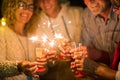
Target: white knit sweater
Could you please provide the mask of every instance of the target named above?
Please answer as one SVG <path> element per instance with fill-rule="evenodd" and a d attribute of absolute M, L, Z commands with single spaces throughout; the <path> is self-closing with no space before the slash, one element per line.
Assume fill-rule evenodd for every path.
<path fill-rule="evenodd" d="M 16 63 L 18 61 L 30 60 L 31 61 L 35 60 L 34 48 L 32 48 L 32 46 L 28 43 L 30 42 L 27 38 L 27 37 L 17 35 L 16 33 L 6 26 L 2 27 L 4 26 L 0 27 L 0 76 L 3 76 L 1 77 L 6 76 L 10 76 L 15 75 L 17 76 L 9 77 L 8 78 L 6 77 L 7 78 L 4 80 L 27 80 L 25 75 L 24 74 L 20 74 L 18 72 L 17 70 Z M 10 73 L 8 74 L 6 75 L 6 73 Z M 16 75 L 18 74 L 20 75 Z"/>

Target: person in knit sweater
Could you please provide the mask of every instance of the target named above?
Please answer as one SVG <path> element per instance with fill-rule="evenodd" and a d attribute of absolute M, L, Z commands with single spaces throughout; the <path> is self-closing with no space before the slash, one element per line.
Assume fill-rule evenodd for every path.
<path fill-rule="evenodd" d="M 26 80 L 30 79 L 32 76 L 37 77 L 36 72 L 38 70 L 40 63 L 34 60 L 36 59 L 35 55 L 33 51 L 31 51 L 29 41 L 26 34 L 25 27 L 28 22 L 30 19 L 33 13 L 34 9 L 34 0 L 3 0 L 2 7 L 2 13 L 3 17 L 1 21 L 0 30 L 0 80 Z M 39 59 L 38 61 L 40 61 Z M 31 77 L 29 77 L 30 75 Z"/>

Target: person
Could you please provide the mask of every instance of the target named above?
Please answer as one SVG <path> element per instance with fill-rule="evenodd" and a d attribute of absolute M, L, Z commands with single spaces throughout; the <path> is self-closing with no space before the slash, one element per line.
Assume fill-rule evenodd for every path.
<path fill-rule="evenodd" d="M 82 22 L 81 17 L 82 19 L 82 15 L 83 9 L 80 7 L 73 7 L 69 6 L 69 2 L 66 0 L 36 0 L 36 7 L 36 11 L 31 20 L 31 23 L 27 25 L 31 27 L 27 30 L 30 32 L 29 36 L 39 36 L 40 39 L 47 36 L 47 41 L 55 40 L 57 35 L 57 37 L 59 36 L 63 38 L 59 41 L 61 42 L 64 42 L 64 39 L 70 41 L 80 42 L 80 37 Z M 74 75 L 70 70 L 70 63 L 65 61 L 59 61 L 53 66 L 51 68 L 49 64 L 48 73 L 46 75 L 42 76 L 39 77 L 43 80 L 51 79 L 52 80 L 58 80 L 62 78 L 62 80 L 71 80 L 75 79 Z M 56 44 L 57 48 L 59 46 L 56 42 L 57 46 Z M 72 77 L 67 77 L 67 76 L 71 76 Z M 49 43 L 45 44 L 48 45 L 48 44 Z M 65 73 L 64 74 L 64 75 L 61 74 Z M 45 42 L 40 42 L 43 43 Z"/>
<path fill-rule="evenodd" d="M 73 72 L 77 72 L 75 71 L 73 69 L 75 64 L 77 68 L 77 71 L 78 73 L 79 71 L 85 73 L 83 72 L 87 72 L 87 74 L 94 74 L 95 76 L 95 74 L 100 76 L 101 77 L 103 78 L 100 80 L 107 80 L 105 79 L 110 80 L 115 80 L 115 76 L 116 77 L 116 80 L 119 80 L 120 80 L 120 79 L 118 79 L 117 78 L 119 78 L 120 71 L 120 70 L 116 71 L 112 69 L 110 69 L 110 67 L 103 65 L 99 64 L 92 60 L 87 57 L 88 58 L 82 58 L 81 60 L 77 60 L 76 58 L 75 63 L 71 63 L 72 66 L 71 67 Z M 80 64 L 77 64 L 78 63 Z"/>
<path fill-rule="evenodd" d="M 83 58 L 77 57 L 81 55 L 74 54 L 74 58 L 76 59 L 75 61 L 71 63 L 71 68 L 73 72 L 80 72 L 78 71 L 82 72 L 80 71 L 85 72 L 89 72 L 87 73 L 92 74 L 90 73 L 98 75 L 102 77 L 106 80 L 106 79 L 109 80 L 107 79 L 112 80 L 120 80 L 120 75 L 119 77 L 120 73 L 120 50 L 119 52 L 120 48 L 120 43 L 118 43 L 114 53 L 114 57 L 112 63 L 112 68 L 111 68 L 108 66 L 99 64 L 85 56 L 81 57 Z M 117 15 L 117 17 L 118 21 L 120 17 L 119 18 L 120 14 L 120 8 L 119 10 L 120 6 L 120 0 L 111 0 L 112 4 L 113 10 Z M 81 50 L 79 48 L 75 50 L 73 50 L 73 52 L 79 50 L 77 51 Z M 75 66 L 77 68 L 76 71 L 74 70 Z M 117 67 L 119 69 L 116 69 L 116 65 Z"/>
<path fill-rule="evenodd" d="M 30 25 L 34 27 L 32 27 L 29 28 L 29 31 L 34 31 L 36 34 L 37 35 L 41 33 L 42 36 L 44 32 L 46 34 L 49 39 L 53 39 L 56 33 L 57 34 L 61 34 L 64 38 L 78 42 L 80 41 L 80 32 L 82 23 L 81 18 L 83 9 L 78 7 L 69 7 L 69 4 L 67 0 L 50 0 L 52 1 L 46 0 L 39 0 L 35 2 L 39 3 L 35 6 L 37 7 L 36 11 L 36 15 L 33 15 L 33 19 L 31 19 L 34 23 L 35 24 L 31 23 Z M 31 29 L 34 28 L 36 27 L 33 26 L 36 26 L 37 29 L 35 30 Z M 43 11 L 40 11 L 41 10 Z"/>
<path fill-rule="evenodd" d="M 119 22 L 120 20 L 119 21 L 120 18 L 120 9 L 119 11 L 120 1 L 118 0 L 111 0 L 111 1 L 113 5 L 113 11 L 117 14 L 118 18 Z"/>
<path fill-rule="evenodd" d="M 38 59 L 37 57 L 37 62 L 36 63 L 35 58 L 36 58 L 33 51 L 31 52 L 29 49 L 30 46 L 28 44 L 29 42 L 25 31 L 25 27 L 28 22 L 30 19 L 33 13 L 34 7 L 34 0 L 3 0 L 2 7 L 2 13 L 3 17 L 1 21 L 0 30 L 0 80 L 22 80 L 27 80 L 31 78 L 30 76 L 37 77 L 36 71 L 38 70 L 39 66 L 43 66 L 38 61 L 40 61 L 39 57 Z"/>
<path fill-rule="evenodd" d="M 84 0 L 84 4 L 85 3 L 87 7 L 84 11 L 83 20 L 83 25 L 81 35 L 81 43 L 84 44 L 82 45 L 87 47 L 83 49 L 85 49 L 87 54 L 88 54 L 88 57 L 95 61 L 100 62 L 105 64 L 110 65 L 111 62 L 113 58 L 113 54 L 116 46 L 119 41 L 120 41 L 119 32 L 120 28 L 119 26 L 119 22 L 117 18 L 117 15 L 113 12 L 110 0 L 109 1 L 107 0 Z"/>
<path fill-rule="evenodd" d="M 108 66 L 98 63 L 93 60 L 89 58 L 85 55 L 82 55 L 82 56 L 79 54 L 75 54 L 73 55 L 75 60 L 72 62 L 71 63 L 71 68 L 72 72 L 77 73 L 81 72 L 87 74 L 93 74 L 101 77 L 100 80 L 120 80 L 120 75 L 119 77 L 120 73 L 120 55 L 119 58 L 119 63 L 114 64 L 118 66 L 117 68 L 119 68 L 117 70 L 113 69 Z M 116 53 L 120 54 L 120 50 L 119 52 L 120 48 L 120 42 L 117 46 L 116 51 L 115 49 L 115 53 L 118 52 Z M 71 52 L 79 51 L 81 49 L 77 48 L 76 50 L 71 50 Z M 116 59 L 115 56 L 114 59 Z"/>

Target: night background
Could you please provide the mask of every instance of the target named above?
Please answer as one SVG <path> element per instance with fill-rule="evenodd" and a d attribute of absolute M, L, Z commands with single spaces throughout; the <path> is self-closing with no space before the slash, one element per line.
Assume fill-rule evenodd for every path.
<path fill-rule="evenodd" d="M 1 10 L 2 0 L 0 0 L 0 19 L 2 17 L 1 12 Z"/>
<path fill-rule="evenodd" d="M 73 6 L 78 6 L 85 7 L 83 0 L 69 0 L 72 7 Z M 1 8 L 2 2 L 3 0 L 0 0 L 0 19 L 2 16 L 1 12 Z"/>

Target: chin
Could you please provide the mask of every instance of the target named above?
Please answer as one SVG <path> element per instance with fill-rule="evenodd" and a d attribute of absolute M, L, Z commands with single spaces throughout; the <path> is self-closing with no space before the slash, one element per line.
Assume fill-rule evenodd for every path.
<path fill-rule="evenodd" d="M 99 15 L 100 13 L 100 11 L 95 11 L 95 10 L 91 12 L 95 15 Z"/>
<path fill-rule="evenodd" d="M 29 22 L 28 21 L 24 21 L 21 23 L 25 24 Z"/>

